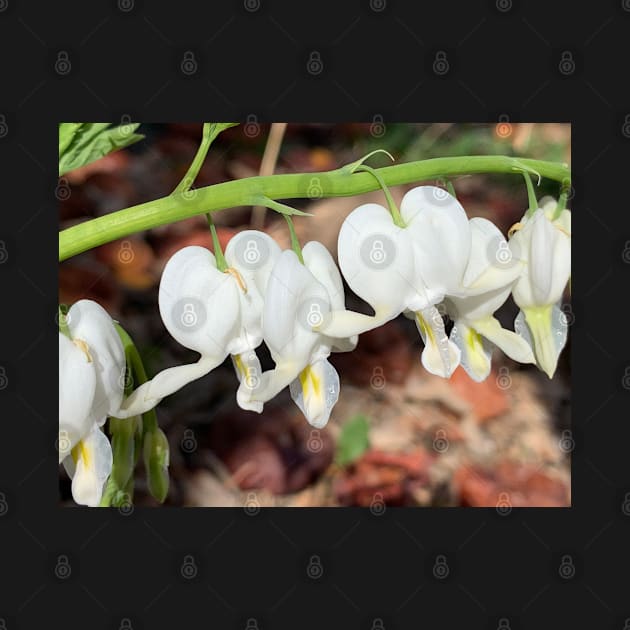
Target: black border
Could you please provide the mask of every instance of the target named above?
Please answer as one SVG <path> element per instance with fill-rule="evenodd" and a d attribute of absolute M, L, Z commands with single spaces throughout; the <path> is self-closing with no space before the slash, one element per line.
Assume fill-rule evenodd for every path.
<path fill-rule="evenodd" d="M 625 122 L 630 113 L 627 72 L 630 49 L 630 3 L 620 0 L 583 5 L 519 0 L 468 3 L 340 2 L 297 3 L 263 0 L 254 12 L 240 2 L 208 4 L 209 16 L 197 15 L 192 1 L 164 7 L 156 2 L 137 0 L 128 12 L 117 1 L 40 5 L 18 0 L 0 0 L 0 151 L 3 200 L 0 215 L 0 237 L 8 257 L 0 266 L 3 322 L 0 361 L 8 381 L 1 391 L 0 502 L 1 593 L 0 616 L 9 630 L 61 623 L 66 628 L 117 627 L 128 617 L 132 628 L 245 627 L 251 617 L 258 627 L 349 628 L 404 628 L 424 624 L 453 628 L 497 628 L 505 617 L 511 629 L 572 627 L 623 628 L 630 613 L 625 575 L 630 557 L 628 538 L 629 510 L 622 510 L 630 485 L 626 455 L 630 430 L 627 417 L 630 334 L 624 320 L 629 267 L 622 254 L 630 238 L 630 214 L 624 197 L 630 138 Z M 261 120 L 361 120 L 472 121 L 511 120 L 571 122 L 573 132 L 574 220 L 572 360 L 573 508 L 515 510 L 503 517 L 494 510 L 387 510 L 379 517 L 366 510 L 262 510 L 253 517 L 241 509 L 200 510 L 136 509 L 131 513 L 57 508 L 55 328 L 57 251 L 56 172 L 57 121 L 64 120 L 118 120 L 124 115 L 147 121 L 244 119 L 253 113 Z M 195 555 L 198 572 L 187 581 L 179 570 L 185 554 Z M 192 76 L 179 71 L 184 51 L 192 50 L 199 65 Z M 446 580 L 436 579 L 432 571 L 437 555 L 446 556 L 450 571 Z M 319 579 L 309 579 L 306 568 L 312 555 L 320 556 L 324 572 Z M 54 68 L 59 51 L 67 51 L 71 70 L 61 77 Z M 450 66 L 446 74 L 432 72 L 437 52 L 445 51 Z M 66 580 L 55 573 L 59 555 L 67 555 L 72 572 Z M 324 67 L 318 75 L 308 74 L 307 60 L 317 50 Z M 558 570 L 563 556 L 570 555 L 575 569 L 565 580 Z M 575 66 L 564 75 L 558 63 L 570 51 Z"/>

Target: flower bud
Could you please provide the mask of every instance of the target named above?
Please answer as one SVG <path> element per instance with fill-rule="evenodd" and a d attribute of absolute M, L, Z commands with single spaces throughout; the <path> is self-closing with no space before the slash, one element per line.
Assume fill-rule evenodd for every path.
<path fill-rule="evenodd" d="M 116 488 L 125 488 L 132 476 L 135 465 L 135 444 L 134 440 L 135 422 L 133 419 L 123 420 L 115 418 L 110 418 L 110 425 L 111 439 L 113 458 L 112 477 Z"/>
<path fill-rule="evenodd" d="M 168 471 L 169 459 L 169 446 L 167 438 L 163 431 L 158 428 L 155 430 L 147 432 L 145 436 L 143 453 L 144 463 L 147 474 L 148 487 L 152 496 L 161 503 L 164 501 L 167 495 L 169 486 L 169 475 Z"/>

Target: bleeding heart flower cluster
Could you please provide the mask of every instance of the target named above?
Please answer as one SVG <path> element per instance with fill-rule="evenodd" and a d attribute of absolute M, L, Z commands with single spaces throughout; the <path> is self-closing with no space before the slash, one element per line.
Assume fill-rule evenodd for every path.
<path fill-rule="evenodd" d="M 324 427 L 339 396 L 339 376 L 328 360 L 331 353 L 353 351 L 359 335 L 403 314 L 414 320 L 424 344 L 420 361 L 429 372 L 448 378 L 460 364 L 475 381 L 483 381 L 490 374 L 492 353 L 495 346 L 518 363 L 536 363 L 551 379 L 567 336 L 567 322 L 559 305 L 570 276 L 571 214 L 552 201 L 525 215 L 506 238 L 492 222 L 482 218 L 469 219 L 458 200 L 440 187 L 422 186 L 411 190 L 403 197 L 397 221 L 386 207 L 371 203 L 356 208 L 345 220 L 338 236 L 338 268 L 328 250 L 319 242 L 308 242 L 301 251 L 282 250 L 268 234 L 249 229 L 234 236 L 220 259 L 207 249 L 195 246 L 182 248 L 166 263 L 159 290 L 159 310 L 166 329 L 180 344 L 200 354 L 197 363 L 166 368 L 123 400 L 124 354 L 110 317 L 97 305 L 83 300 L 70 309 L 70 339 L 60 333 L 60 456 L 73 478 L 73 492 L 78 502 L 92 504 L 101 497 L 96 490 L 111 471 L 111 449 L 99 428 L 108 414 L 123 419 L 143 413 L 191 381 L 200 378 L 231 357 L 239 382 L 236 398 L 241 408 L 261 413 L 264 405 L 286 387 L 311 426 Z M 503 328 L 493 315 L 511 295 L 520 309 L 513 331 Z M 346 310 L 342 274 L 349 287 L 373 309 L 374 316 Z M 256 351 L 264 340 L 276 367 L 263 372 Z M 448 335 L 443 316 L 448 315 L 454 323 Z M 71 323 L 73 308 L 81 315 L 76 326 Z M 61 449 L 61 431 L 67 439 Z"/>

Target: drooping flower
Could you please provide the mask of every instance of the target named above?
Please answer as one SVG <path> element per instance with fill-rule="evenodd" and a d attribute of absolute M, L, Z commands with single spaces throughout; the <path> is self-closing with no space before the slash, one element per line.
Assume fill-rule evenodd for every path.
<path fill-rule="evenodd" d="M 224 271 L 218 270 L 215 256 L 208 249 L 197 246 L 186 247 L 178 251 L 167 263 L 162 275 L 159 292 L 159 309 L 164 324 L 171 336 L 184 346 L 202 355 L 196 363 L 168 368 L 134 391 L 122 406 L 124 417 L 142 413 L 190 382 L 207 374 L 231 355 L 239 381 L 255 384 L 262 370 L 254 349 L 262 342 L 262 315 L 265 290 L 270 272 L 281 251 L 279 247 L 271 237 L 259 231 L 247 230 L 236 235 L 230 240 L 225 253 L 227 267 Z M 262 404 L 245 400 L 240 389 L 236 399 L 242 408 L 260 411 Z"/>
<path fill-rule="evenodd" d="M 357 338 L 332 338 L 314 329 L 322 324 L 331 311 L 344 309 L 344 293 L 340 274 L 329 252 L 320 242 L 308 242 L 302 250 L 304 265 L 293 250 L 284 251 L 277 260 L 269 279 L 265 296 L 263 320 L 263 337 L 276 365 L 274 369 L 264 372 L 254 388 L 246 387 L 242 382 L 239 389 L 251 400 L 264 404 L 288 385 L 291 396 L 312 426 L 319 428 L 325 426 L 339 395 L 339 376 L 327 359 L 332 351 L 350 351 L 356 346 Z"/>
<path fill-rule="evenodd" d="M 346 311 L 334 312 L 322 330 L 331 336 L 344 336 L 361 333 L 374 328 L 407 311 L 412 313 L 425 346 L 422 355 L 422 363 L 429 372 L 448 378 L 460 362 L 460 350 L 447 336 L 442 318 L 436 306 L 448 296 L 464 297 L 467 293 L 463 280 L 471 249 L 471 231 L 465 211 L 455 198 L 442 189 L 432 186 L 420 186 L 409 191 L 403 198 L 400 209 L 405 228 L 395 224 L 389 211 L 383 206 L 372 203 L 359 206 L 345 220 L 340 231 L 338 242 L 339 265 L 346 280 L 354 292 L 371 306 L 376 313 L 372 316 Z"/>
<path fill-rule="evenodd" d="M 96 506 L 100 502 L 104 484 L 111 473 L 112 463 L 112 453 L 110 442 L 100 429 L 108 417 L 117 415 L 123 396 L 125 372 L 125 358 L 122 343 L 111 318 L 98 303 L 88 300 L 81 300 L 71 307 L 66 315 L 69 337 L 59 332 L 59 461 L 63 463 L 72 480 L 72 492 L 74 500 L 81 505 Z"/>
<path fill-rule="evenodd" d="M 504 329 L 493 315 L 506 301 L 516 280 L 523 268 L 523 262 L 514 255 L 498 228 L 485 218 L 474 218 L 469 221 L 472 236 L 470 256 L 463 279 L 463 286 L 469 291 L 465 297 L 448 296 L 445 301 L 448 314 L 455 321 L 449 338 L 460 349 L 462 366 L 473 380 L 484 381 L 490 372 L 492 350 L 495 345 L 513 359 L 522 363 L 534 363 L 534 357 L 529 344 L 514 332 Z"/>
<path fill-rule="evenodd" d="M 567 320 L 560 307 L 560 301 L 571 274 L 571 212 L 565 209 L 555 218 L 556 200 L 548 200 L 530 216 L 525 215 L 513 228 L 510 244 L 512 251 L 518 252 L 525 263 L 525 267 L 516 282 L 512 292 L 513 297 L 520 310 L 515 322 L 515 329 L 532 347 L 538 365 L 551 379 L 554 375 L 560 353 L 567 340 Z"/>

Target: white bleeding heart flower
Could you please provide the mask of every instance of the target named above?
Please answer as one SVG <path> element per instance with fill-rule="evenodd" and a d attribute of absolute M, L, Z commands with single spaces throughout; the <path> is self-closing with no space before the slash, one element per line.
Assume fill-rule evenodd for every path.
<path fill-rule="evenodd" d="M 293 250 L 285 250 L 278 258 L 269 279 L 265 296 L 263 320 L 263 336 L 276 365 L 274 369 L 263 373 L 257 386 L 252 389 L 241 384 L 240 389 L 248 399 L 264 404 L 288 385 L 292 397 L 311 425 L 317 428 L 325 426 L 339 395 L 339 376 L 327 359 L 332 351 L 350 351 L 356 346 L 357 336 L 334 339 L 316 330 L 326 319 L 332 310 L 344 309 L 344 293 L 340 274 L 330 254 L 320 242 L 308 242 L 302 250 L 303 265 Z"/>
<path fill-rule="evenodd" d="M 472 379 L 478 382 L 485 380 L 490 372 L 492 350 L 495 345 L 513 359 L 522 363 L 534 363 L 535 359 L 528 343 L 514 332 L 504 329 L 493 315 L 506 301 L 516 280 L 523 269 L 523 263 L 510 249 L 502 234 L 493 223 L 483 218 L 474 218 L 469 221 L 472 236 L 470 256 L 463 279 L 463 285 L 469 292 L 465 297 L 447 297 L 445 302 L 448 314 L 455 321 L 449 338 L 461 351 L 461 364 Z"/>
<path fill-rule="evenodd" d="M 254 349 L 262 342 L 262 315 L 265 290 L 269 275 L 281 250 L 269 235 L 258 231 L 248 230 L 235 235 L 230 241 L 225 251 L 226 271 L 218 270 L 215 256 L 208 249 L 197 246 L 186 247 L 175 253 L 167 263 L 162 275 L 159 292 L 159 309 L 164 324 L 170 334 L 182 345 L 202 355 L 196 363 L 168 368 L 134 391 L 124 403 L 122 412 L 124 417 L 140 414 L 156 405 L 165 397 L 177 391 L 190 382 L 207 374 L 231 355 L 240 382 L 255 387 L 262 371 Z M 262 410 L 262 403 L 247 401 L 240 386 L 237 401 L 242 408 L 258 411 Z"/>
<path fill-rule="evenodd" d="M 81 300 L 71 307 L 66 316 L 69 337 L 59 332 L 59 461 L 63 463 L 72 479 L 72 492 L 74 500 L 81 505 L 95 506 L 100 503 L 104 485 L 111 472 L 112 464 L 112 451 L 109 441 L 100 428 L 109 416 L 117 416 L 123 397 L 126 362 L 122 343 L 111 318 L 98 303 L 88 300 Z"/>
<path fill-rule="evenodd" d="M 561 298 L 571 274 L 571 212 L 565 209 L 555 218 L 556 201 L 551 199 L 530 216 L 525 216 L 513 228 L 514 232 L 510 240 L 511 250 L 518 250 L 525 263 L 525 268 L 516 282 L 512 292 L 513 297 L 520 310 L 515 322 L 515 329 L 532 347 L 538 365 L 551 379 L 554 375 L 559 356 L 567 340 L 567 320 L 560 307 Z"/>
<path fill-rule="evenodd" d="M 432 186 L 420 186 L 406 192 L 399 209 L 406 227 L 400 227 L 395 224 L 389 211 L 383 206 L 372 203 L 359 206 L 346 218 L 339 233 L 338 244 L 339 265 L 346 280 L 354 292 L 375 310 L 374 317 L 348 311 L 334 312 L 323 330 L 330 336 L 345 336 L 361 333 L 374 328 L 407 311 L 412 313 L 425 345 L 422 355 L 422 363 L 429 372 L 448 378 L 460 362 L 460 350 L 447 336 L 442 318 L 436 306 L 448 296 L 465 296 L 467 292 L 463 280 L 471 248 L 471 232 L 465 211 L 456 199 L 443 189 Z"/>

